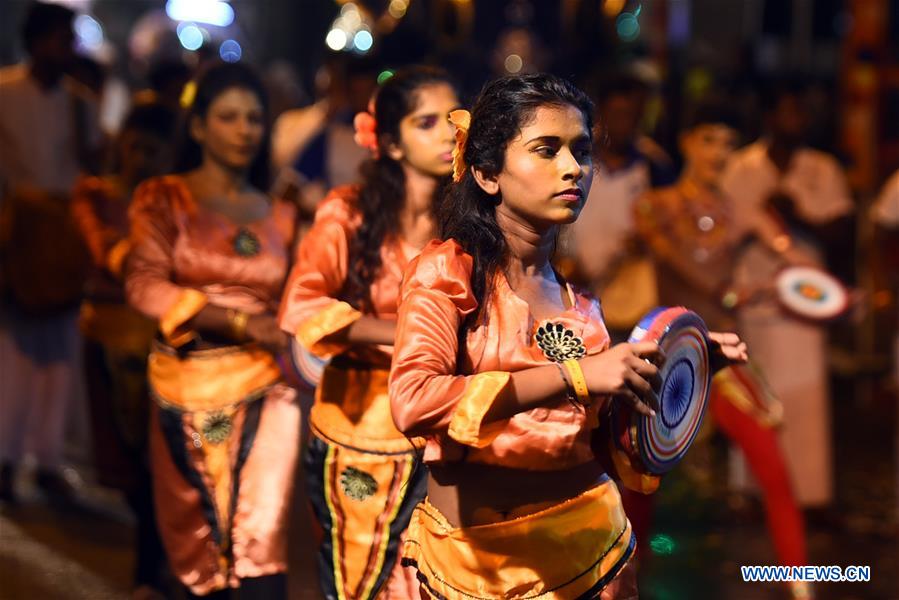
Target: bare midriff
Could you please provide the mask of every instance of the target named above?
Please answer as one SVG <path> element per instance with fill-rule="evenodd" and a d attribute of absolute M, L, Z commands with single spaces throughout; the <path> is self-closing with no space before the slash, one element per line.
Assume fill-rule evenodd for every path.
<path fill-rule="evenodd" d="M 431 465 L 428 486 L 428 500 L 453 526 L 462 527 L 488 524 L 522 516 L 540 511 L 577 496 L 607 480 L 603 469 L 596 461 L 591 461 L 566 470 L 541 471 L 519 469 L 467 462 Z"/>

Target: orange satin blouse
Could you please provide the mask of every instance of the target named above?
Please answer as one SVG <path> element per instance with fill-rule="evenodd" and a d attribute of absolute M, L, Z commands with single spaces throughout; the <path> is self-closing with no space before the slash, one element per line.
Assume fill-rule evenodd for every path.
<path fill-rule="evenodd" d="M 425 463 L 467 461 L 534 470 L 563 470 L 592 461 L 591 436 L 602 403 L 596 402 L 586 412 L 571 405 L 565 398 L 493 423 L 482 424 L 483 417 L 515 371 L 550 364 L 533 337 L 540 324 L 532 317 L 528 304 L 514 293 L 504 275 L 498 275 L 482 323 L 469 331 L 460 364 L 457 360 L 458 346 L 457 332 L 464 317 L 478 308 L 470 283 L 472 260 L 453 239 L 442 242 L 434 240 L 408 266 L 402 290 L 396 340 L 389 389 L 393 417 L 399 429 L 408 435 L 421 435 L 427 439 L 424 455 Z M 563 324 L 581 338 L 589 355 L 608 349 L 611 340 L 604 324 L 598 299 L 568 287 L 572 307 L 549 321 Z"/>
<path fill-rule="evenodd" d="M 342 346 L 326 340 L 328 336 L 345 328 L 364 314 L 340 298 L 348 273 L 350 245 L 361 223 L 361 214 L 355 203 L 358 192 L 357 186 L 342 186 L 331 191 L 318 207 L 313 225 L 300 244 L 297 259 L 289 277 L 279 315 L 281 328 L 295 335 L 304 347 L 315 355 L 327 357 L 343 354 L 374 364 L 387 365 L 393 350 L 391 346 L 355 347 Z M 396 318 L 398 297 L 404 270 L 418 250 L 399 238 L 393 238 L 382 243 L 380 272 L 371 284 L 370 295 L 373 307 L 372 316 L 387 319 Z"/>
<path fill-rule="evenodd" d="M 73 191 L 71 209 L 73 219 L 89 251 L 93 265 L 85 286 L 86 298 L 81 307 L 80 326 L 85 337 L 115 348 L 145 355 L 156 329 L 155 323 L 127 305 L 121 275 L 123 263 L 130 250 L 128 223 L 129 199 L 126 192 L 109 179 L 91 176 L 80 178 Z"/>
<path fill-rule="evenodd" d="M 73 191 L 71 209 L 74 220 L 89 250 L 95 270 L 91 278 L 102 277 L 104 269 L 117 276 L 117 267 L 121 267 L 120 261 L 124 256 L 113 257 L 112 253 L 123 244 L 127 244 L 129 199 L 112 182 L 99 177 L 82 177 L 77 183 Z"/>
<path fill-rule="evenodd" d="M 128 301 L 141 312 L 158 320 L 160 330 L 171 346 L 181 346 L 196 335 L 184 327 L 207 303 L 252 313 L 277 310 L 288 266 L 296 221 L 295 206 L 285 201 L 273 200 L 268 216 L 244 226 L 258 241 L 258 252 L 251 256 L 241 255 L 236 248 L 236 239 L 241 228 L 225 216 L 205 208 L 195 200 L 181 176 L 166 176 L 147 181 L 136 190 L 130 212 L 132 250 L 128 260 L 126 286 Z"/>

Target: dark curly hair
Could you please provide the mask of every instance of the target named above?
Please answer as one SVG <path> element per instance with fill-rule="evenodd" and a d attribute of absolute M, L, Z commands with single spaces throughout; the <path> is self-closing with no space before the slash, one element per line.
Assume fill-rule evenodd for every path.
<path fill-rule="evenodd" d="M 350 244 L 348 274 L 340 297 L 356 308 L 368 312 L 372 310 L 370 287 L 381 267 L 381 248 L 385 238 L 398 233 L 399 215 L 405 204 L 405 175 L 401 164 L 387 155 L 390 146 L 400 141 L 400 122 L 418 105 L 418 92 L 423 87 L 438 84 L 446 84 L 454 87 L 449 75 L 442 69 L 423 66 L 413 66 L 398 71 L 377 90 L 373 101 L 379 152 L 378 158 L 365 161 L 360 169 L 362 184 L 356 201 L 362 216 L 361 225 Z M 448 177 L 440 180 L 434 195 L 434 202 L 442 196 Z"/>
<path fill-rule="evenodd" d="M 534 115 L 537 109 L 544 106 L 573 106 L 581 112 L 588 131 L 593 135 L 593 104 L 587 95 L 568 81 L 549 74 L 532 74 L 500 78 L 485 85 L 478 97 L 471 112 L 471 124 L 464 156 L 465 164 L 483 171 L 487 176 L 502 172 L 507 147 Z M 460 182 L 451 186 L 446 201 L 441 203 L 438 218 L 441 239 L 455 239 L 465 252 L 473 257 L 471 280 L 473 293 L 480 309 L 468 314 L 459 331 L 460 351 L 464 348 L 464 341 L 467 333 L 484 313 L 484 308 L 489 301 L 490 285 L 498 271 L 506 266 L 508 259 L 508 248 L 504 234 L 496 221 L 496 207 L 500 199 L 483 191 L 468 168 Z"/>
<path fill-rule="evenodd" d="M 258 152 L 248 171 L 248 181 L 259 190 L 267 192 L 271 183 L 270 156 L 270 134 L 268 96 L 262 81 L 253 69 L 242 63 L 215 62 L 208 67 L 194 80 L 196 92 L 192 103 L 182 117 L 178 146 L 175 157 L 174 173 L 184 173 L 201 166 L 203 154 L 202 147 L 190 136 L 190 123 L 194 115 L 204 119 L 213 101 L 228 90 L 235 88 L 248 90 L 256 95 L 263 108 L 263 123 L 265 123 L 265 132 Z"/>

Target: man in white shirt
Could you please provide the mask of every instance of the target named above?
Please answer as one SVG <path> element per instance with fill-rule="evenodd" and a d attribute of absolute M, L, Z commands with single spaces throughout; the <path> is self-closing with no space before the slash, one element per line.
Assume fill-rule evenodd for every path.
<path fill-rule="evenodd" d="M 633 215 L 635 201 L 652 187 L 673 183 L 675 175 L 670 158 L 659 146 L 639 132 L 646 90 L 645 85 L 634 77 L 620 76 L 607 81 L 599 91 L 600 98 L 597 107 L 597 121 L 604 134 L 598 142 L 597 172 L 584 207 L 578 219 L 567 232 L 563 252 L 574 260 L 576 273 L 601 299 L 606 320 L 615 341 L 624 341 L 632 326 L 656 303 L 655 276 L 649 259 L 635 249 L 636 231 Z"/>
<path fill-rule="evenodd" d="M 738 285 L 753 289 L 769 287 L 780 269 L 790 264 L 823 265 L 821 234 L 854 211 L 846 178 L 838 162 L 830 155 L 805 147 L 806 115 L 803 91 L 796 86 L 772 91 L 765 107 L 768 136 L 736 152 L 724 172 L 722 188 L 731 201 L 735 222 L 753 234 L 736 267 L 735 280 Z M 772 293 L 763 300 L 738 309 L 740 332 L 785 409 L 781 439 L 799 503 L 808 507 L 826 507 L 833 499 L 832 453 L 826 343 L 826 330 L 821 326 L 799 320 L 784 313 Z"/>
<path fill-rule="evenodd" d="M 71 267 L 71 254 L 63 238 L 70 221 L 68 196 L 80 171 L 94 158 L 100 137 L 95 103 L 84 89 L 64 75 L 73 58 L 73 11 L 60 5 L 36 3 L 30 6 L 23 25 L 24 43 L 30 57 L 29 62 L 0 70 L 0 206 L 4 214 L 3 281 L 6 294 L 0 301 L 0 500 L 15 501 L 13 479 L 28 443 L 38 462 L 37 484 L 54 499 L 70 498 L 72 491 L 59 471 L 68 409 L 77 380 L 74 364 L 79 340 L 76 320 L 81 278 Z M 57 304 L 53 296 L 65 287 L 66 278 L 71 295 Z M 32 302 L 37 297 L 55 301 L 38 306 Z M 29 247 L 29 241 L 40 238 L 40 248 Z"/>

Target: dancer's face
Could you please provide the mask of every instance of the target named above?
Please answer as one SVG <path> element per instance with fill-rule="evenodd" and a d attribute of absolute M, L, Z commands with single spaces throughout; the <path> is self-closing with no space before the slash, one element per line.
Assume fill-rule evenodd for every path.
<path fill-rule="evenodd" d="M 264 110 L 261 100 L 252 90 L 235 87 L 225 90 L 212 101 L 204 117 L 195 117 L 191 124 L 191 133 L 195 140 L 203 147 L 204 155 L 230 169 L 237 171 L 244 171 L 249 169 L 260 150 L 265 133 Z"/>
<path fill-rule="evenodd" d="M 416 92 L 417 100 L 414 110 L 403 118 L 399 126 L 400 139 L 398 144 L 393 144 L 389 150 L 390 157 L 426 175 L 437 177 L 448 176 L 452 171 L 452 152 L 455 142 L 455 128 L 448 120 L 449 113 L 459 107 L 459 102 L 454 91 L 450 85 L 443 83 L 436 83 L 420 87 Z"/>
<path fill-rule="evenodd" d="M 537 108 L 532 117 L 507 147 L 502 171 L 496 176 L 486 177 L 480 172 L 475 172 L 478 183 L 488 194 L 500 196 L 500 210 L 504 210 L 540 229 L 575 221 L 583 207 L 593 179 L 592 139 L 583 115 L 579 109 L 571 105 L 557 106 L 548 105 Z"/>
<path fill-rule="evenodd" d="M 706 185 L 716 185 L 723 171 L 727 161 L 735 149 L 737 142 L 737 131 L 723 124 L 701 124 L 682 134 L 681 145 L 687 167 L 699 183 Z"/>

